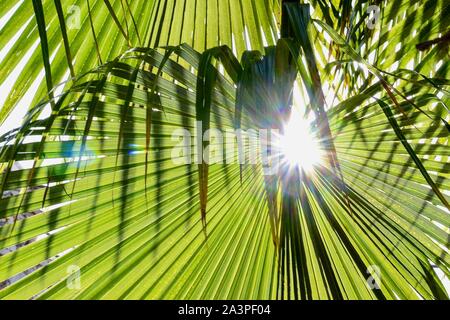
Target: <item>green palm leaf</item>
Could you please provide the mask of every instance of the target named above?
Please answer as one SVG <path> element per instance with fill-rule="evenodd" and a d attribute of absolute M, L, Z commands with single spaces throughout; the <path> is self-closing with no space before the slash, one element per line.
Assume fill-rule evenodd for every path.
<path fill-rule="evenodd" d="M 0 263 L 0 298 L 7 299 L 353 299 L 449 299 L 440 274 L 450 277 L 449 232 L 449 96 L 450 82 L 447 41 L 449 10 L 444 1 L 374 1 L 381 11 L 375 29 L 368 28 L 367 1 L 309 1 L 310 5 L 298 5 L 297 1 L 210 0 L 100 1 L 73 1 L 82 11 L 78 30 L 64 24 L 66 1 L 37 1 L 0 4 L 0 17 L 12 16 L 0 30 L 0 46 L 16 39 L 0 61 L 0 84 L 12 75 L 19 74 L 0 111 L 0 121 L 8 121 L 16 105 L 37 80 L 38 86 L 22 125 L 1 136 Z M 282 163 L 275 175 L 267 176 L 263 152 L 257 154 L 257 164 L 208 163 L 203 159 L 223 147 L 236 150 L 234 160 L 248 153 L 250 146 L 237 139 L 222 141 L 211 134 L 199 140 L 209 128 L 221 130 L 275 128 L 284 132 L 287 119 L 294 116 L 291 106 L 300 103 L 306 115 L 316 116 L 311 126 L 327 159 L 309 171 Z M 180 142 L 174 131 L 189 130 L 192 164 L 172 161 Z M 79 272 L 80 287 L 72 288 L 73 270 Z M 379 272 L 378 287 L 371 287 L 372 270 Z M 29 52 L 21 72 L 14 71 L 25 52 Z M 53 86 L 68 79 L 61 94 Z M 297 83 L 302 101 L 292 92 Z M 39 78 L 41 69 L 45 71 L 45 80 Z M 50 107 L 50 117 L 41 116 Z M 32 44 L 40 39 L 40 47 Z"/>

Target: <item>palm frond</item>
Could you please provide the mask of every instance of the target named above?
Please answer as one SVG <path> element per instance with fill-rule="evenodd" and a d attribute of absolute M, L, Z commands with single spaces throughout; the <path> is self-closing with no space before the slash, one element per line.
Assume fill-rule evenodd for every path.
<path fill-rule="evenodd" d="M 443 35 L 448 31 L 449 6 L 443 1 L 373 1 L 380 9 L 380 19 L 374 30 L 366 26 L 368 1 L 309 1 L 310 5 L 277 0 L 175 1 L 73 1 L 83 12 L 80 29 L 62 28 L 65 1 L 35 1 L 35 16 L 30 2 L 0 4 L 0 18 L 9 12 L 16 23 L 7 22 L 1 30 L 0 45 L 6 44 L 23 25 L 23 30 L 0 64 L 0 82 L 10 76 L 21 59 L 15 55 L 31 52 L 0 114 L 0 121 L 5 120 L 41 72 L 35 65 L 44 65 L 46 81 L 42 81 L 22 125 L 0 137 L 1 196 L 0 203 L 0 299 L 118 298 L 123 299 L 449 299 L 437 270 L 450 277 L 449 232 L 449 89 L 448 48 Z M 306 113 L 316 116 L 311 126 L 328 160 L 309 171 L 283 164 L 274 175 L 267 175 L 262 151 L 255 164 L 205 162 L 212 150 L 236 149 L 235 160 L 247 154 L 249 145 L 237 139 L 222 141 L 210 133 L 202 140 L 208 130 L 284 129 L 295 103 L 301 103 Z M 189 157 L 197 162 L 177 163 L 172 160 L 180 142 L 176 130 L 188 130 Z M 68 285 L 74 265 L 81 273 L 81 287 L 74 289 Z M 73 80 L 65 83 L 63 93 L 51 95 L 53 84 L 63 81 L 67 73 Z M 375 289 L 367 282 L 375 268 L 380 275 Z M 297 85 L 303 100 L 297 102 L 292 89 Z M 40 116 L 50 104 L 52 111 L 49 117 Z"/>

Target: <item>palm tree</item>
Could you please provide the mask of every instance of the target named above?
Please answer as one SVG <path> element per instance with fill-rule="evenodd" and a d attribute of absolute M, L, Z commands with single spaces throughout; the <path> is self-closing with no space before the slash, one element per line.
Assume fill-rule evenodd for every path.
<path fill-rule="evenodd" d="M 449 94 L 450 78 L 448 42 L 450 7 L 446 0 L 343 1 L 221 0 L 25 0 L 0 2 L 0 83 L 1 123 L 8 128 L 0 139 L 1 190 L 0 209 L 0 299 L 218 299 L 449 299 L 443 279 L 450 275 L 449 234 Z M 209 129 L 240 132 L 263 129 L 279 133 L 264 139 L 260 130 L 255 163 L 207 161 L 224 150 L 238 150 L 233 159 L 247 159 L 251 144 L 240 135 L 223 141 Z M 181 137 L 173 133 L 181 129 L 191 134 L 184 149 L 185 163 L 175 162 L 173 156 Z M 17 116 L 24 107 L 27 111 L 22 123 L 17 123 Z M 280 165 L 268 175 L 267 171 L 280 158 Z"/>

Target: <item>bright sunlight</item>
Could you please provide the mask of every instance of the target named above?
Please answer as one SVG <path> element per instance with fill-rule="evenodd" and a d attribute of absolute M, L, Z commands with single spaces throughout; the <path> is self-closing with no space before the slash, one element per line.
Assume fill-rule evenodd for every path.
<path fill-rule="evenodd" d="M 294 112 L 295 108 L 291 114 L 291 118 L 285 128 L 285 133 L 281 137 L 280 142 L 282 151 L 291 165 L 297 165 L 307 171 L 311 171 L 314 165 L 320 164 L 321 158 L 321 152 L 319 144 L 315 136 L 310 129 L 310 125 L 307 120 L 303 118 L 298 112 Z"/>
<path fill-rule="evenodd" d="M 322 151 L 317 137 L 311 129 L 312 118 L 303 116 L 306 103 L 304 100 L 297 82 L 294 86 L 293 95 L 293 107 L 289 121 L 284 128 L 284 133 L 280 138 L 280 148 L 286 159 L 291 166 L 297 166 L 303 169 L 307 172 L 312 170 L 314 166 L 321 163 L 322 155 Z"/>

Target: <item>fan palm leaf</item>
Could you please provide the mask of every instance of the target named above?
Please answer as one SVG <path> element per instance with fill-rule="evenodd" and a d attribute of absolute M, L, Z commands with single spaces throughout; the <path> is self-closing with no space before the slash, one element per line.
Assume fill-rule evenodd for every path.
<path fill-rule="evenodd" d="M 373 1 L 381 13 L 373 29 L 368 27 L 368 1 L 309 1 L 310 5 L 300 5 L 294 1 L 209 0 L 161 1 L 72 1 L 82 11 L 79 29 L 63 27 L 65 1 L 37 1 L 0 4 L 0 14 L 7 22 L 0 29 L 0 44 L 13 43 L 0 57 L 0 81 L 11 89 L 0 113 L 0 121 L 7 123 L 23 96 L 31 90 L 29 108 L 22 124 L 1 137 L 0 262 L 0 298 L 5 299 L 112 299 L 200 299 L 448 299 L 441 275 L 449 276 L 449 203 L 448 92 L 450 84 L 447 33 L 450 8 L 444 1 Z M 262 151 L 256 164 L 208 163 L 204 159 L 223 147 L 239 150 L 234 161 L 250 147 L 239 148 L 236 139 L 222 141 L 211 133 L 206 141 L 198 140 L 210 129 L 222 130 L 273 128 L 283 131 L 294 104 L 315 117 L 311 125 L 327 158 L 311 171 L 295 170 L 283 163 L 275 175 L 267 176 Z M 191 133 L 188 145 L 196 162 L 180 163 L 172 161 L 181 137 L 173 133 L 183 129 Z M 73 270 L 79 272 L 80 287 L 72 288 Z M 56 90 L 54 84 L 63 82 L 61 91 Z M 373 288 L 374 269 L 379 278 Z M 50 116 L 41 116 L 50 108 Z"/>

